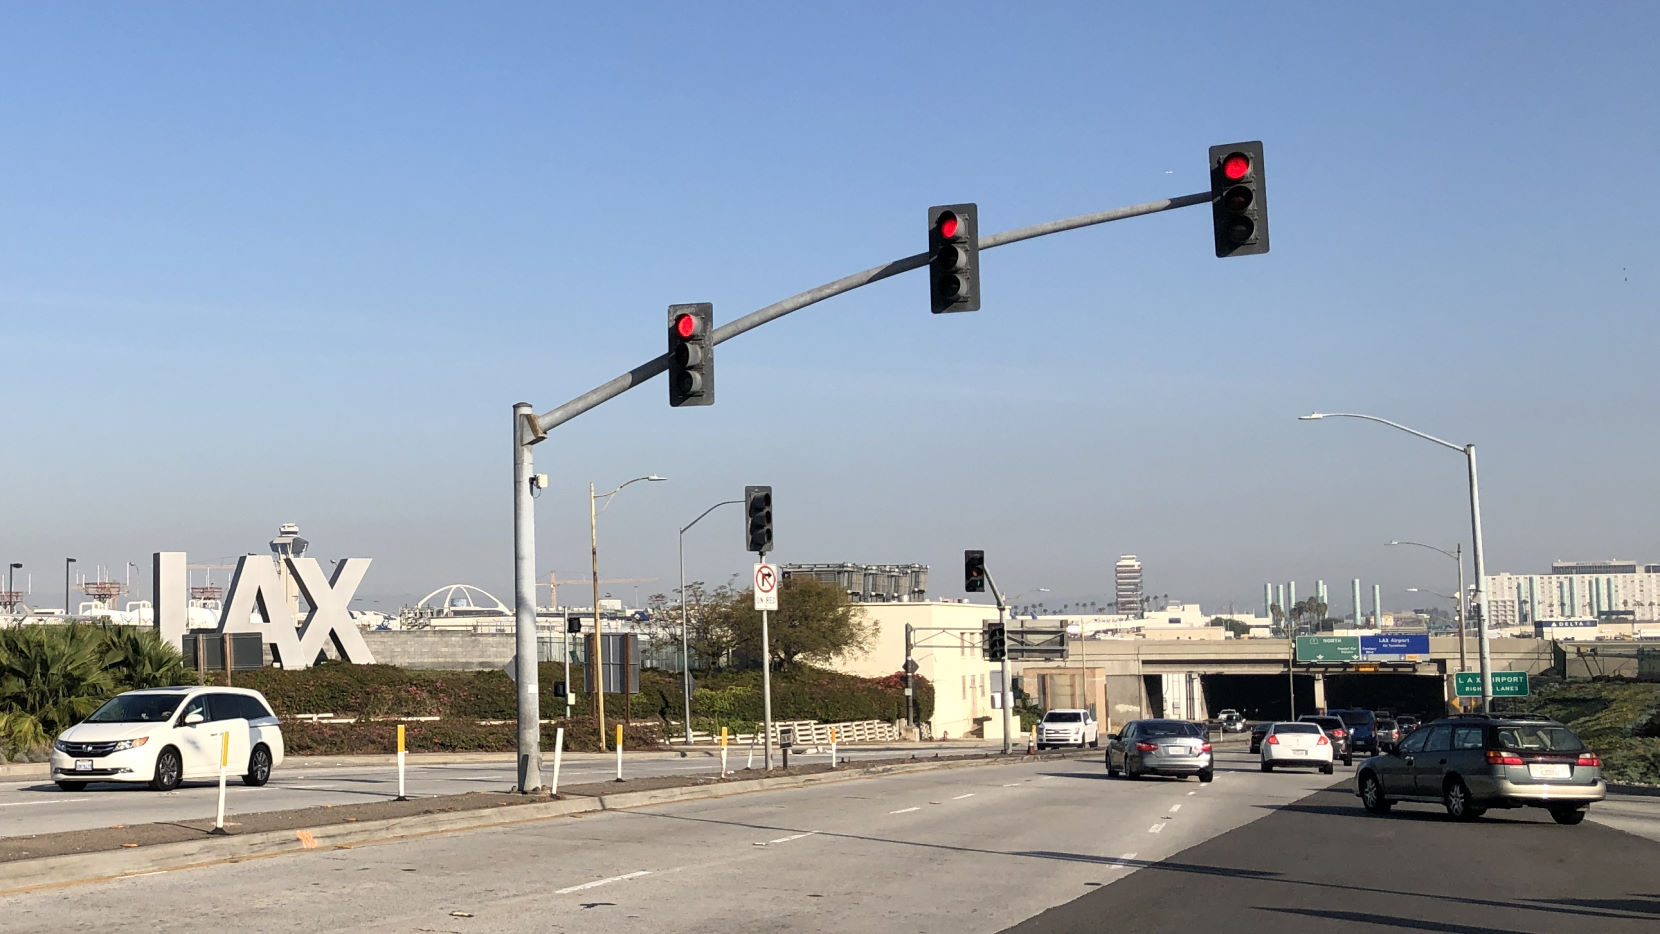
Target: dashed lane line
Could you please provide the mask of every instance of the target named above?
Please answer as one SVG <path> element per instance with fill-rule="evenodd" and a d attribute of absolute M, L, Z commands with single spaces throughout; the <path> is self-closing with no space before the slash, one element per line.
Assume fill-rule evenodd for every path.
<path fill-rule="evenodd" d="M 961 800 L 975 796 L 974 793 L 968 793 L 954 797 L 950 800 Z"/>
<path fill-rule="evenodd" d="M 594 881 L 558 890 L 553 894 L 568 894 L 597 887 L 611 883 L 639 877 L 650 874 L 650 871 L 638 871 L 630 873 Z"/>
<path fill-rule="evenodd" d="M 1159 823 L 1161 824 L 1156 824 L 1150 827 L 1148 831 L 1150 833 L 1160 833 L 1164 828 L 1165 824 Z"/>
<path fill-rule="evenodd" d="M 912 812 L 920 810 L 920 807 L 914 807 L 902 809 L 888 812 L 891 814 L 900 814 Z"/>

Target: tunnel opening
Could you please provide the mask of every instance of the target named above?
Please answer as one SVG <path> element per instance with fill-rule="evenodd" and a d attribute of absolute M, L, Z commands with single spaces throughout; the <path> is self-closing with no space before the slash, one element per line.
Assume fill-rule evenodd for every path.
<path fill-rule="evenodd" d="M 1328 708 L 1356 708 L 1400 714 L 1412 714 L 1425 720 L 1445 715 L 1448 711 L 1445 695 L 1445 681 L 1439 676 L 1389 672 L 1330 674 L 1325 677 L 1325 697 Z"/>
<path fill-rule="evenodd" d="M 1226 709 L 1238 710 L 1250 721 L 1282 720 L 1291 718 L 1290 687 L 1286 674 L 1206 674 L 1200 678 L 1207 714 L 1213 718 Z M 1314 712 L 1314 676 L 1298 673 L 1294 679 L 1297 715 Z"/>

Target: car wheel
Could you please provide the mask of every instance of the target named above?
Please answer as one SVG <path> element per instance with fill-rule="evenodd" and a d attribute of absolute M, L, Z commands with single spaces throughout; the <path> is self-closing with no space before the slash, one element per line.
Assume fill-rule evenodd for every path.
<path fill-rule="evenodd" d="M 1088 742 L 1088 746 L 1091 748 L 1099 748 L 1099 742 L 1098 737 Z"/>
<path fill-rule="evenodd" d="M 1266 760 L 1262 760 L 1260 768 L 1263 773 L 1268 773 L 1273 771 L 1273 765 L 1270 761 L 1265 759 Z"/>
<path fill-rule="evenodd" d="M 1125 777 L 1129 780 L 1139 780 L 1141 776 L 1139 772 L 1135 770 L 1130 759 L 1126 757 L 1124 765 L 1124 771 Z"/>
<path fill-rule="evenodd" d="M 1485 811 L 1472 806 L 1468 789 L 1461 780 L 1455 778 L 1448 782 L 1444 790 L 1444 805 L 1448 815 L 1455 820 L 1465 821 L 1477 819 Z"/>
<path fill-rule="evenodd" d="M 1366 810 L 1375 814 L 1384 814 L 1389 812 L 1394 804 L 1384 797 L 1380 783 L 1374 775 L 1367 774 L 1362 776 L 1360 783 L 1360 796 Z"/>
<path fill-rule="evenodd" d="M 182 779 L 182 757 L 176 748 L 169 747 L 162 750 L 157 757 L 154 775 L 149 784 L 152 789 L 159 791 L 172 791 L 178 787 Z"/>
<path fill-rule="evenodd" d="M 1260 745 L 1254 743 L 1249 746 L 1249 754 L 1260 754 Z"/>
<path fill-rule="evenodd" d="M 269 779 L 272 766 L 272 754 L 267 746 L 260 744 L 251 753 L 247 773 L 243 775 L 243 781 L 245 785 L 256 787 L 265 785 Z"/>
<path fill-rule="evenodd" d="M 1106 764 L 1107 774 L 1109 778 L 1117 778 L 1120 774 L 1119 770 L 1113 765 L 1109 753 L 1106 757 Z"/>
<path fill-rule="evenodd" d="M 1576 807 L 1551 807 L 1549 812 L 1556 823 L 1566 825 L 1576 825 L 1581 823 L 1587 815 L 1587 808 L 1574 806 Z"/>
<path fill-rule="evenodd" d="M 1198 777 L 1201 783 L 1212 783 L 1214 776 L 1213 770 L 1207 769 L 1198 773 Z"/>
<path fill-rule="evenodd" d="M 78 792 L 82 791 L 86 788 L 88 783 L 84 781 L 57 781 L 56 784 L 62 790 L 68 792 Z"/>
<path fill-rule="evenodd" d="M 1353 765 L 1353 759 L 1352 754 L 1345 754 L 1343 757 L 1343 764 L 1347 767 Z"/>
<path fill-rule="evenodd" d="M 1323 774 L 1329 775 L 1334 774 L 1334 765 L 1331 763 L 1326 763 L 1321 765 L 1320 771 Z"/>

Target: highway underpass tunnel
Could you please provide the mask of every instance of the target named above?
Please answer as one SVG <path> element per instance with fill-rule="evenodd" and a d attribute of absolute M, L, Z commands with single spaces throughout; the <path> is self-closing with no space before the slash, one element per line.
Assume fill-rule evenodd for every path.
<path fill-rule="evenodd" d="M 1255 721 L 1287 719 L 1290 715 L 1287 677 L 1284 673 L 1275 675 L 1241 674 L 1205 674 L 1201 679 L 1206 709 L 1213 718 L 1224 709 L 1239 710 L 1247 719 Z M 1297 714 L 1313 713 L 1315 700 L 1314 676 L 1297 673 L 1295 680 Z M 1157 707 L 1149 689 L 1149 699 Z"/>
<path fill-rule="evenodd" d="M 1446 714 L 1445 683 L 1441 676 L 1387 672 L 1331 674 L 1325 677 L 1325 697 L 1329 708 L 1357 708 L 1388 711 L 1394 714 L 1413 714 L 1423 718 L 1439 717 Z"/>

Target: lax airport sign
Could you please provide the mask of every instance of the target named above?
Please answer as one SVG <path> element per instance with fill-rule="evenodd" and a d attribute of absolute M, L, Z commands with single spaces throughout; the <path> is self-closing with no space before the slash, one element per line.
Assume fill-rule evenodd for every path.
<path fill-rule="evenodd" d="M 352 663 L 373 664 L 373 658 L 347 608 L 372 560 L 368 558 L 343 558 L 337 563 L 332 577 L 326 576 L 315 558 L 285 556 L 282 575 L 274 559 L 256 554 L 239 557 L 216 627 L 209 631 L 217 634 L 258 632 L 278 663 L 285 669 L 309 668 L 326 646 L 332 643 L 341 658 Z M 188 573 L 185 552 L 159 552 L 154 555 L 155 626 L 162 640 L 179 649 L 188 627 Z M 290 594 L 284 589 L 285 576 L 311 609 L 303 620 L 296 619 L 290 607 Z"/>
<path fill-rule="evenodd" d="M 1296 661 L 1310 663 L 1330 663 L 1383 661 L 1420 661 L 1430 654 L 1428 634 L 1380 633 L 1355 636 L 1298 636 L 1296 642 Z"/>

